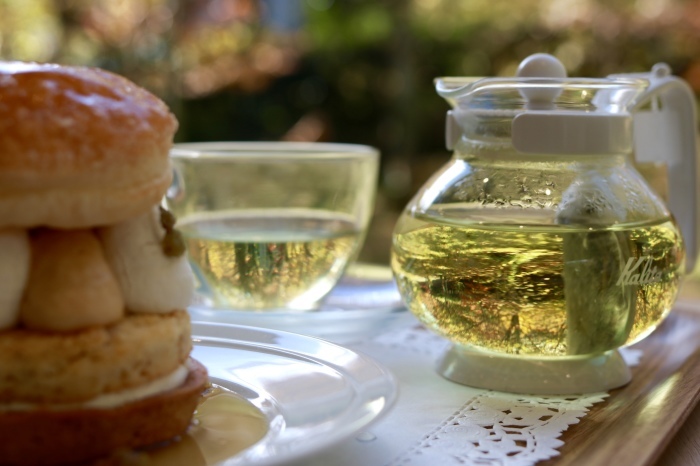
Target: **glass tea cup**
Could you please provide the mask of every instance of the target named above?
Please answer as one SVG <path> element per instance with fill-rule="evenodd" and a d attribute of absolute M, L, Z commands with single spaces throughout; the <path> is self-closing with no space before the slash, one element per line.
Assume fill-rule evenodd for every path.
<path fill-rule="evenodd" d="M 373 210 L 379 163 L 379 151 L 368 146 L 343 144 L 274 142 L 212 142 L 178 144 L 170 151 L 175 177 L 164 202 L 178 219 L 178 227 L 186 241 L 188 253 L 198 284 L 198 299 L 210 307 L 235 310 L 304 312 L 316 309 L 324 296 L 330 292 L 361 248 Z"/>

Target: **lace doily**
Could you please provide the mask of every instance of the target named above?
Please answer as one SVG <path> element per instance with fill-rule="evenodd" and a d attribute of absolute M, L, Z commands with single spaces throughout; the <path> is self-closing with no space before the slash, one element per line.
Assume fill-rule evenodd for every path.
<path fill-rule="evenodd" d="M 443 420 L 438 426 L 427 431 L 411 445 L 398 454 L 388 464 L 393 466 L 404 465 L 438 465 L 520 466 L 531 465 L 558 455 L 557 449 L 564 444 L 559 438 L 572 425 L 577 424 L 594 404 L 604 401 L 608 394 L 600 393 L 572 396 L 527 396 L 484 390 L 464 388 L 464 394 L 470 393 L 470 397 L 461 407 Z M 372 341 L 376 349 L 370 353 L 381 359 L 397 373 L 398 378 L 415 376 L 414 366 L 425 364 L 433 365 L 435 360 L 450 345 L 447 341 L 417 325 L 412 328 L 379 336 Z M 625 349 L 622 354 L 629 365 L 637 365 L 642 351 Z M 405 365 L 396 366 L 399 362 L 407 360 Z"/>
<path fill-rule="evenodd" d="M 413 464 L 417 461 L 424 464 L 501 465 L 523 466 L 531 465 L 559 454 L 556 449 L 564 443 L 558 439 L 569 426 L 577 423 L 593 404 L 603 401 L 607 394 L 603 393 L 576 397 L 544 397 L 520 396 L 488 391 L 464 405 L 461 409 L 407 452 L 390 464 Z M 430 461 L 426 462 L 425 455 L 430 456 Z"/>

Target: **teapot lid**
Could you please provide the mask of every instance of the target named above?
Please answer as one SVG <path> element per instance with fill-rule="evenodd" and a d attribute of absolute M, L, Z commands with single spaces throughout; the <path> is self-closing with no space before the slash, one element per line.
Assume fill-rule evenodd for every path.
<path fill-rule="evenodd" d="M 448 115 L 447 140 L 449 149 L 464 135 L 468 138 L 475 125 L 480 125 L 480 132 L 491 121 L 500 120 L 500 134 L 507 133 L 509 141 L 518 153 L 531 154 L 582 155 L 628 153 L 632 151 L 632 121 L 628 109 L 647 87 L 648 82 L 643 79 L 620 76 L 601 79 L 568 78 L 564 66 L 554 56 L 546 54 L 534 54 L 522 61 L 515 78 L 440 78 L 436 80 L 436 91 L 451 104 L 453 109 Z"/>

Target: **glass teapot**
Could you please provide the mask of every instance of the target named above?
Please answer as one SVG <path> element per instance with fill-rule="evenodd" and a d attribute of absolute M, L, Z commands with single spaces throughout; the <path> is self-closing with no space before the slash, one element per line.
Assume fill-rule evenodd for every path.
<path fill-rule="evenodd" d="M 616 75 L 603 79 L 567 78 L 563 65 L 552 55 L 536 54 L 522 61 L 515 78 L 437 78 L 437 92 L 450 103 L 445 140 L 455 156 L 414 196 L 394 228 L 391 265 L 400 291 L 410 310 L 425 324 L 454 343 L 439 362 L 439 373 L 460 383 L 490 389 L 528 393 L 551 394 L 607 390 L 629 382 L 630 372 L 616 349 L 642 339 L 654 330 L 672 308 L 684 272 L 693 268 L 697 251 L 696 123 L 694 96 L 685 82 L 671 75 L 666 65 L 656 65 L 651 73 Z M 655 190 L 634 166 L 652 167 Z"/>

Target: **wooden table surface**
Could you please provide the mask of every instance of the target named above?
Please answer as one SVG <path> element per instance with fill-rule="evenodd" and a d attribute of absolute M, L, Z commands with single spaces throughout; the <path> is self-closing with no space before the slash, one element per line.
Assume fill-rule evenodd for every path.
<path fill-rule="evenodd" d="M 678 431 L 667 446 L 655 464 L 658 466 L 685 466 L 700 465 L 700 403 L 691 412 L 685 422 L 680 426 Z M 687 303 L 697 303 L 698 312 L 700 313 L 700 273 L 697 272 L 687 281 L 682 290 L 680 299 Z M 700 386 L 696 388 L 700 391 Z"/>
<path fill-rule="evenodd" d="M 686 421 L 680 428 L 655 464 L 658 466 L 685 466 L 700 465 L 700 405 L 698 405 L 691 413 Z"/>

